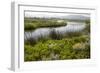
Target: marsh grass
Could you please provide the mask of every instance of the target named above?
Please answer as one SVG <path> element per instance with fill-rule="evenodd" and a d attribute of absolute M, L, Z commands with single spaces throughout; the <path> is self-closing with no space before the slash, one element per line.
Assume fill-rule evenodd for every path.
<path fill-rule="evenodd" d="M 32 33 L 30 33 L 29 37 L 31 37 L 27 39 L 27 38 L 26 36 L 27 41 L 24 42 L 31 44 L 32 45 L 38 44 L 37 43 L 40 41 L 45 42 L 45 41 L 53 39 L 51 40 L 61 40 L 65 38 L 70 38 L 77 37 L 83 34 L 80 32 L 71 32 L 63 34 L 62 34 L 59 32 L 58 32 L 52 28 L 52 32 L 51 30 L 50 35 L 44 36 L 42 34 L 36 38 L 32 37 Z M 81 39 L 82 41 L 82 38 Z M 84 40 L 84 39 L 83 38 L 83 40 Z"/>
<path fill-rule="evenodd" d="M 58 22 L 56 21 L 61 19 L 59 19 L 53 20 L 51 17 L 51 19 L 37 18 L 30 18 L 32 19 L 28 18 L 24 18 L 24 29 L 27 30 L 32 30 L 37 28 L 46 27 L 55 27 L 66 26 L 67 24 L 67 23 L 63 21 L 64 22 Z"/>
<path fill-rule="evenodd" d="M 50 33 L 50 38 L 52 39 L 59 40 L 63 38 L 63 35 L 59 32 L 58 32 L 53 29 L 52 30 Z"/>
<path fill-rule="evenodd" d="M 38 44 L 33 45 L 35 46 L 27 44 L 23 47 L 25 47 L 25 61 L 38 61 L 42 60 L 40 61 L 44 60 L 48 61 L 49 60 L 56 60 L 71 59 L 85 59 L 90 58 L 90 49 L 89 36 L 84 36 L 86 35 L 82 36 L 81 36 L 69 38 L 64 38 L 60 40 L 49 39 L 44 41 L 45 40 L 38 41 Z"/>

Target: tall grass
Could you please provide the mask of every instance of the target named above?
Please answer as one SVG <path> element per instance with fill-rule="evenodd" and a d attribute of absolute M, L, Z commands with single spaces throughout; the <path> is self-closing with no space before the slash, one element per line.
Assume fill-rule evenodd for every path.
<path fill-rule="evenodd" d="M 56 30 L 52 28 L 52 29 L 49 35 L 45 36 L 44 37 L 41 33 L 41 35 L 34 38 L 33 36 L 32 38 L 32 34 L 31 31 L 28 39 L 26 36 L 27 41 L 24 41 L 33 45 L 40 41 L 44 42 L 48 40 L 52 40 L 50 39 L 55 40 L 60 40 L 66 38 L 78 37 L 79 36 L 83 34 L 80 32 L 68 32 L 64 34 L 60 33 L 62 32 L 56 31 Z"/>
<path fill-rule="evenodd" d="M 52 39 L 59 40 L 63 38 L 63 36 L 59 31 L 58 33 L 55 29 L 52 29 L 51 33 L 50 31 L 50 38 Z"/>

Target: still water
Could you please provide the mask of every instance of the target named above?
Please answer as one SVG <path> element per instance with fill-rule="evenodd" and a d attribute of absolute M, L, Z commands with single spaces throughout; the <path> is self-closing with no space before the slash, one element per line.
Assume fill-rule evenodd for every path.
<path fill-rule="evenodd" d="M 30 31 L 25 31 L 24 34 L 24 40 L 26 40 L 32 38 L 37 39 L 41 36 L 45 37 L 46 36 L 50 35 L 50 33 L 52 30 L 56 30 L 55 31 L 57 34 L 58 32 L 63 35 L 64 34 L 66 33 L 77 32 L 84 30 L 86 26 L 86 23 L 84 22 L 67 22 L 67 24 L 68 25 L 59 27 L 51 28 L 48 27 L 44 28 L 38 28 L 34 30 Z"/>

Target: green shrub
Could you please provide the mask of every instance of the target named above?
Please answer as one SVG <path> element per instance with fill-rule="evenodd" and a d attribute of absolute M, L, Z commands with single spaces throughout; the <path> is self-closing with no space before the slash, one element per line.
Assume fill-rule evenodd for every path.
<path fill-rule="evenodd" d="M 29 44 L 25 44 L 24 49 L 24 57 L 25 61 L 33 61 L 48 60 L 57 60 L 72 59 L 83 59 L 90 58 L 90 47 L 89 36 L 85 35 L 83 36 L 68 38 L 66 38 L 58 40 L 50 39 L 44 40 L 46 41 L 42 40 L 38 41 L 39 42 L 34 45 Z M 79 49 L 81 50 L 77 50 L 77 48 Z"/>

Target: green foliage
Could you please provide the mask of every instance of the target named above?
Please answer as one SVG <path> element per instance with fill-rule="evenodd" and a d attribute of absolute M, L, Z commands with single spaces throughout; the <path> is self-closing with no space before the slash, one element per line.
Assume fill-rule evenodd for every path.
<path fill-rule="evenodd" d="M 66 22 L 62 21 L 64 22 L 57 22 L 57 18 L 56 20 L 51 19 L 37 18 L 24 18 L 24 29 L 27 30 L 31 30 L 42 27 L 54 27 L 65 26 L 66 24 Z"/>
<path fill-rule="evenodd" d="M 35 46 L 31 45 L 25 44 L 25 48 L 24 52 L 25 50 L 25 56 L 24 54 L 25 58 L 25 61 L 33 61 L 48 60 L 56 60 L 71 59 L 79 59 L 90 58 L 90 49 L 89 36 L 85 35 L 87 36 L 84 35 L 84 36 L 70 38 L 66 38 L 59 40 L 53 40 L 55 39 L 51 40 L 53 39 L 49 40 L 51 39 L 44 41 L 42 41 L 42 40 L 38 42 L 38 44 L 33 45 Z M 76 49 L 77 48 L 79 49 Z"/>
<path fill-rule="evenodd" d="M 76 37 L 82 35 L 82 32 L 69 32 L 68 34 L 67 32 L 65 36 L 68 37 L 74 37 L 72 36 Z"/>
<path fill-rule="evenodd" d="M 87 24 L 85 30 L 84 29 L 85 33 L 89 33 L 90 31 L 90 24 Z"/>

